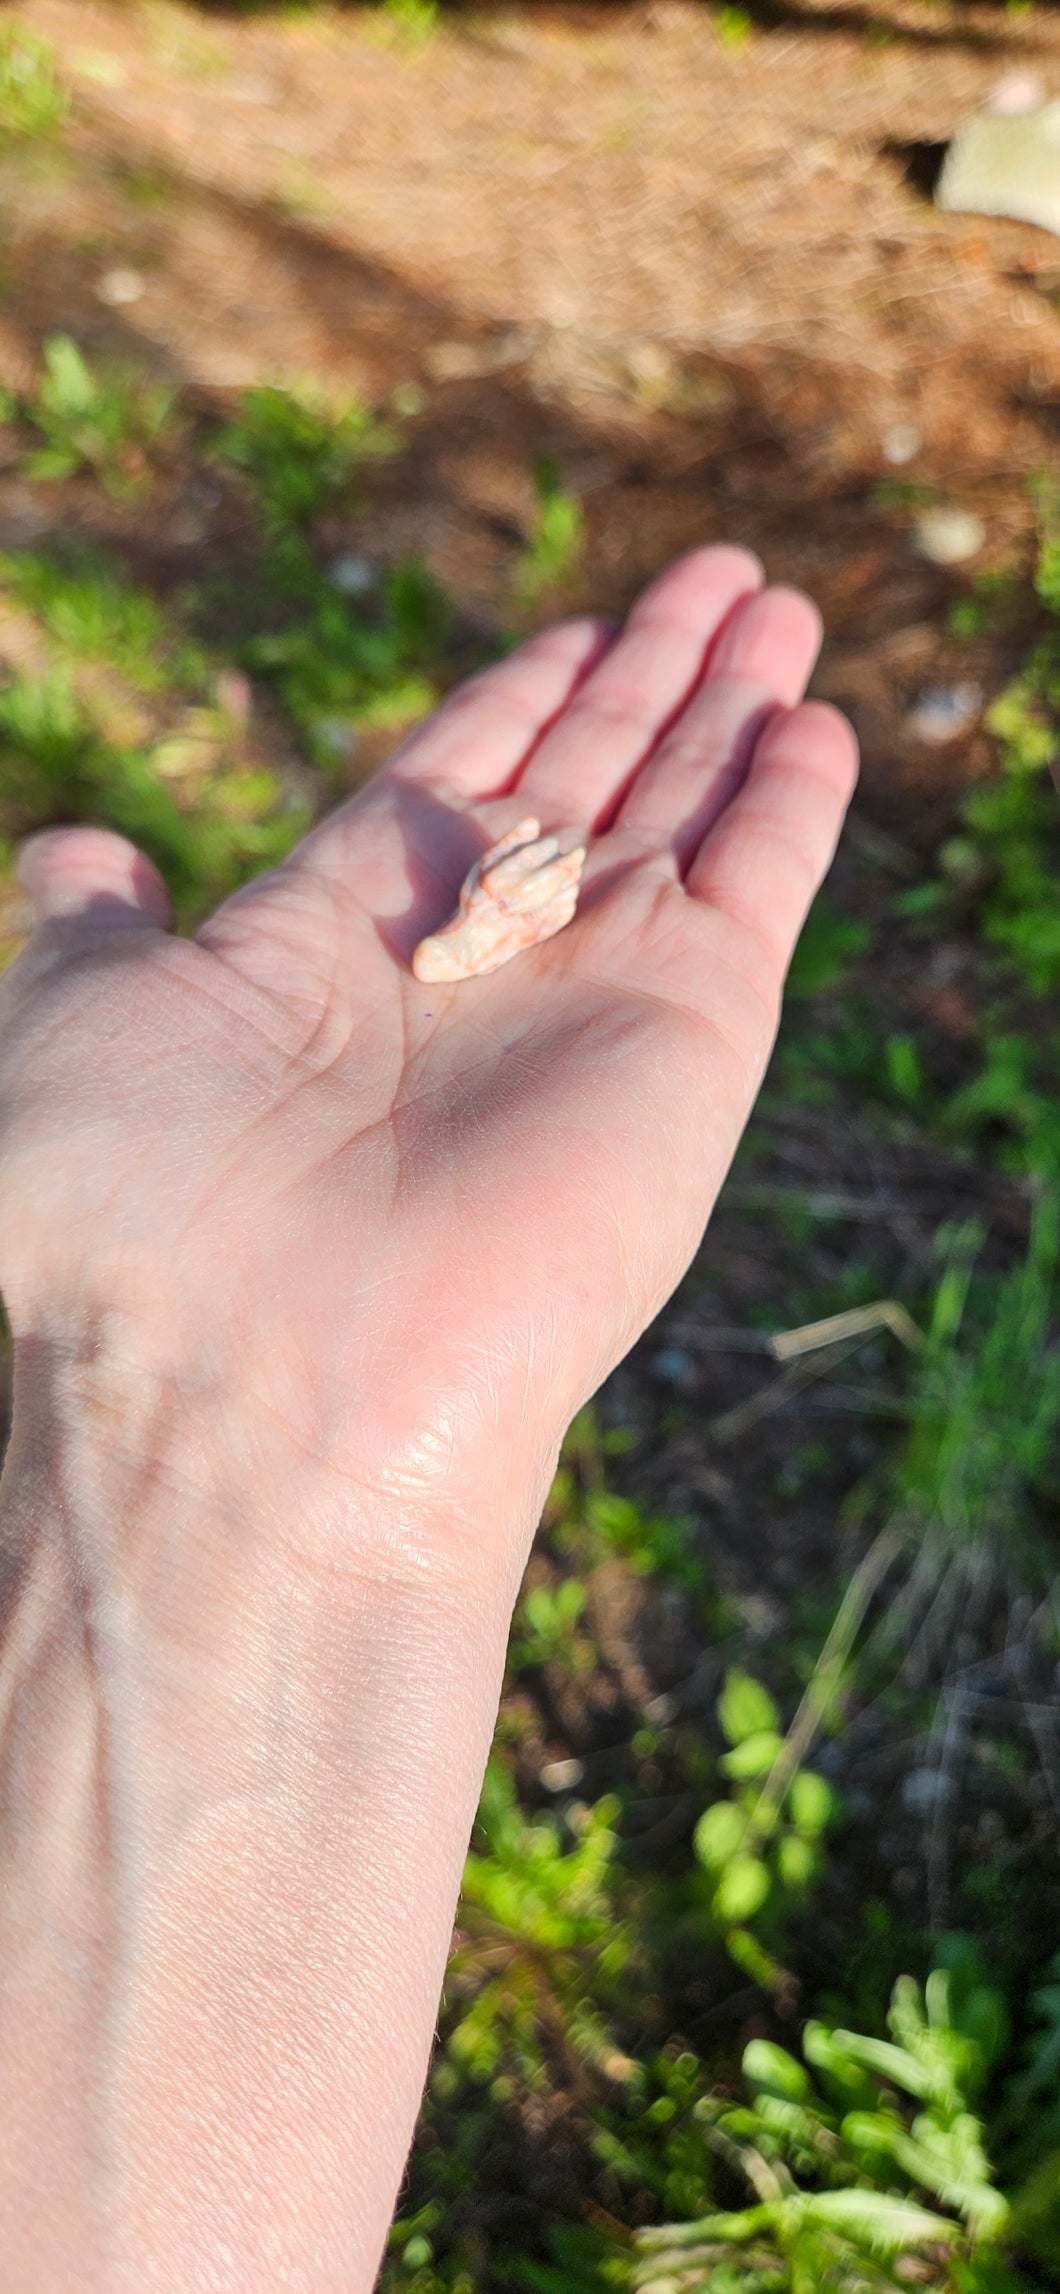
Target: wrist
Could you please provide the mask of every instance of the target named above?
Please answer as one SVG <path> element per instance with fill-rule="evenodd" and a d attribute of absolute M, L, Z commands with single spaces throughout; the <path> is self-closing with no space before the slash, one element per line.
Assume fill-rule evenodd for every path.
<path fill-rule="evenodd" d="M 7 1543 L 20 1575 L 5 1648 L 8 1693 L 0 1753 L 7 1821 L 0 1838 L 0 1950 L 8 2001 L 0 2043 L 0 2109 L 26 2130 L 1 2208 L 34 2252 L 18 2283 L 62 2284 L 79 2256 L 73 2276 L 87 2288 L 212 2283 L 250 2293 L 281 2282 L 370 2289 L 422 2087 L 463 1857 L 496 1710 L 509 1613 L 534 1515 L 478 1516 L 448 1488 L 416 1483 L 377 1448 L 373 1474 L 337 1472 L 226 1381 L 150 1372 L 109 1337 L 105 1346 L 19 1348 L 14 1433 L 2 1487 Z M 211 2237 L 237 2257 L 217 2279 Z M 333 2226 L 329 2258 L 316 2253 L 321 2218 Z"/>

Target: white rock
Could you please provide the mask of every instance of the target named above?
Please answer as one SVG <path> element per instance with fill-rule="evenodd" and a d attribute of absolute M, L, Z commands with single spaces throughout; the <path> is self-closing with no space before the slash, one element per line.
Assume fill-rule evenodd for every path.
<path fill-rule="evenodd" d="M 935 193 L 936 203 L 945 210 L 994 216 L 1029 222 L 1060 236 L 1060 102 L 1055 100 L 1036 109 L 997 107 L 973 115 L 960 126 L 950 145 Z"/>
<path fill-rule="evenodd" d="M 923 441 L 920 430 L 912 423 L 894 424 L 885 432 L 882 443 L 882 450 L 886 461 L 893 466 L 903 466 L 914 460 L 921 450 Z"/>
<path fill-rule="evenodd" d="M 914 528 L 914 545 L 921 556 L 936 565 L 945 566 L 960 564 L 973 557 L 980 551 L 986 541 L 986 530 L 982 520 L 975 514 L 955 506 L 938 505 L 924 511 L 916 520 Z"/>
<path fill-rule="evenodd" d="M 558 1759 L 544 1764 L 539 1773 L 540 1782 L 546 1791 L 557 1793 L 573 1789 L 582 1781 L 584 1774 L 584 1764 L 576 1757 Z"/>
<path fill-rule="evenodd" d="M 335 558 L 328 570 L 328 578 L 330 585 L 344 595 L 355 597 L 370 594 L 378 586 L 378 572 L 371 560 L 362 553 L 346 552 Z"/>
<path fill-rule="evenodd" d="M 904 720 L 906 733 L 928 746 L 944 746 L 968 731 L 978 721 L 984 696 L 981 687 L 969 681 L 946 687 L 929 688 L 922 693 Z"/>
<path fill-rule="evenodd" d="M 115 267 L 104 274 L 96 288 L 97 298 L 109 306 L 118 308 L 134 304 L 141 299 L 146 291 L 146 282 L 140 274 L 131 268 Z"/>

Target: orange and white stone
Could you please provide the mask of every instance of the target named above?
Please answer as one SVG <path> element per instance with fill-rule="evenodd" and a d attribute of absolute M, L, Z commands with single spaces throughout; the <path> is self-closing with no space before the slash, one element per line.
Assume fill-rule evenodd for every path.
<path fill-rule="evenodd" d="M 563 852 L 555 836 L 540 836 L 540 821 L 529 816 L 488 849 L 472 868 L 460 892 L 457 911 L 444 926 L 418 943 L 412 958 L 413 973 L 421 982 L 453 982 L 491 972 L 525 949 L 553 937 L 571 921 L 576 909 L 585 854 L 583 845 Z"/>

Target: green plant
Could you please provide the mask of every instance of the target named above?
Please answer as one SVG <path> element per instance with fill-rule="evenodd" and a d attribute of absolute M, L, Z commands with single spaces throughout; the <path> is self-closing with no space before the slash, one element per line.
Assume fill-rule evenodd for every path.
<path fill-rule="evenodd" d="M 333 769 L 351 749 L 358 725 L 403 724 L 426 712 L 438 698 L 435 684 L 427 672 L 438 664 L 448 620 L 445 599 L 425 568 L 413 560 L 390 571 L 382 580 L 377 598 L 362 607 L 341 596 L 319 571 L 309 547 L 299 535 L 288 535 L 270 557 L 274 606 L 280 626 L 248 635 L 243 650 L 247 665 L 273 682 L 320 764 Z"/>
<path fill-rule="evenodd" d="M 728 1671 L 718 1704 L 718 1719 L 730 1748 L 718 1765 L 735 1788 L 732 1797 L 715 1801 L 699 1818 L 694 1837 L 695 1855 L 711 1881 L 710 1914 L 734 1959 L 758 1981 L 771 1988 L 782 1974 L 761 1940 L 775 1935 L 782 1917 L 805 1895 L 820 1867 L 824 1832 L 837 1814 L 837 1798 L 826 1780 L 812 1769 L 786 1759 L 777 1706 L 761 1683 L 739 1670 Z"/>
<path fill-rule="evenodd" d="M 222 428 L 214 444 L 217 455 L 245 473 L 251 481 L 266 533 L 273 537 L 308 527 L 321 508 L 348 489 L 360 465 L 396 452 L 396 434 L 357 399 L 332 402 L 318 386 L 307 382 L 292 386 L 262 385 L 243 392 L 235 420 Z"/>
<path fill-rule="evenodd" d="M 102 661 L 144 692 L 160 691 L 175 678 L 197 684 L 206 674 L 202 655 L 174 628 L 162 604 L 151 593 L 130 584 L 102 562 L 84 553 L 64 561 L 48 550 L 28 551 L 18 556 L 0 556 L 0 582 L 17 602 L 31 609 L 60 650 L 74 658 Z"/>
<path fill-rule="evenodd" d="M 439 11 L 439 0 L 382 0 L 383 13 L 408 39 L 417 44 L 426 40 L 436 30 Z"/>
<path fill-rule="evenodd" d="M 348 493 L 361 463 L 396 451 L 395 434 L 357 401 L 335 406 L 308 385 L 293 390 L 271 385 L 243 394 L 237 419 L 220 432 L 214 451 L 247 474 L 266 535 L 266 608 L 243 642 L 246 665 L 274 683 L 321 766 L 333 768 L 347 757 L 359 725 L 407 723 L 431 707 L 438 695 L 428 672 L 437 665 L 448 625 L 447 603 L 424 565 L 412 560 L 385 573 L 374 596 L 356 603 L 340 593 L 317 564 L 308 532 L 319 512 Z"/>
<path fill-rule="evenodd" d="M 253 870 L 281 859 L 305 823 L 305 815 L 282 808 L 280 787 L 269 773 L 230 772 L 209 779 L 182 805 L 159 773 L 159 750 L 119 747 L 100 730 L 63 670 L 42 678 L 16 674 L 0 692 L 0 833 L 15 838 L 41 826 L 72 819 L 97 821 L 116 828 L 146 849 L 166 874 L 181 914 L 197 914 Z"/>
<path fill-rule="evenodd" d="M 638 1576 L 658 1577 L 678 1586 L 696 1607 L 707 1610 L 715 1624 L 723 1621 L 703 1559 L 697 1526 L 690 1517 L 653 1512 L 608 1486 L 608 1461 L 627 1452 L 631 1436 L 622 1428 L 603 1429 L 591 1404 L 581 1410 L 569 1429 L 546 1509 L 546 1521 L 553 1544 L 585 1571 L 617 1556 Z"/>
<path fill-rule="evenodd" d="M 541 1667 L 559 1658 L 574 1667 L 593 1662 L 593 1645 L 578 1635 L 577 1629 L 585 1604 L 585 1589 L 575 1577 L 562 1579 L 556 1586 L 539 1582 L 527 1592 L 516 1611 L 509 1653 L 509 1667 L 514 1674 Z"/>
<path fill-rule="evenodd" d="M 42 138 L 52 133 L 65 120 L 70 100 L 56 77 L 54 53 L 49 45 L 16 19 L 10 20 L 0 30 L 0 140 Z"/>
<path fill-rule="evenodd" d="M 914 1527 L 924 1567 L 935 1571 L 958 1558 L 985 1568 L 1027 1559 L 1033 1543 L 1036 1504 L 1052 1484 L 1060 1434 L 1060 1349 L 1052 1335 L 1057 1269 L 1060 1258 L 1060 1195 L 1045 1191 L 1034 1206 L 1028 1250 L 1023 1261 L 1002 1277 L 974 1276 L 980 1233 L 972 1224 L 948 1236 L 948 1262 L 938 1285 L 926 1343 L 916 1369 L 908 1437 L 897 1471 L 896 1496 L 899 1510 Z"/>
<path fill-rule="evenodd" d="M 1034 994 L 1047 994 L 1060 985 L 1060 912 L 1055 893 L 1060 847 L 1060 806 L 1052 777 L 1060 736 L 1060 628 L 1053 628 L 1032 648 L 1019 671 L 991 707 L 985 722 L 999 743 L 1000 776 L 973 789 L 962 811 L 983 883 L 980 904 L 982 926 L 987 938 L 1011 959 Z M 1060 621 L 1060 504 L 1050 489 L 1039 489 L 1040 537 L 1035 582 L 1038 599 L 1049 614 Z"/>
<path fill-rule="evenodd" d="M 714 23 L 720 39 L 725 46 L 732 48 L 742 48 L 750 39 L 754 30 L 753 18 L 745 9 L 731 5 L 722 5 L 714 12 Z"/>
<path fill-rule="evenodd" d="M 940 1127 L 945 1135 L 958 1139 L 972 1139 L 982 1147 L 984 1134 L 993 1131 L 1000 1135 L 999 1161 L 1022 1176 L 1031 1173 L 1053 1185 L 1060 1177 L 1060 1098 L 1051 1069 L 1050 1046 L 1023 1033 L 1000 1028 L 988 1036 L 983 1064 L 977 1073 L 950 1095 L 941 1112 Z"/>
<path fill-rule="evenodd" d="M 547 2085 L 546 2054 L 550 2049 L 573 2061 L 598 2064 L 611 2077 L 625 2077 L 631 2068 L 616 2046 L 608 2025 L 607 2007 L 617 2005 L 619 1981 L 630 1967 L 634 1949 L 629 1928 L 616 1912 L 618 1882 L 615 1798 L 567 1811 L 565 1826 L 550 1812 L 529 1820 L 520 1809 L 510 1771 L 494 1756 L 487 1770 L 473 1845 L 466 1863 L 458 1925 L 460 1938 L 447 1985 L 448 2056 L 477 2082 L 492 2081 L 504 2065 L 535 2089 Z"/>
<path fill-rule="evenodd" d="M 814 901 L 800 937 L 789 973 L 786 992 L 789 997 L 811 997 L 830 991 L 843 982 L 850 966 L 870 950 L 873 939 L 872 929 L 861 920 L 837 912 L 827 895 L 821 892 Z"/>
<path fill-rule="evenodd" d="M 961 2294 L 1019 2294 L 1003 2248 L 1012 2226 L 1013 2204 L 996 2186 L 976 2105 L 1005 2038 L 1004 2003 L 980 1975 L 969 1952 L 957 1950 L 929 1976 L 923 1992 L 909 1976 L 900 1978 L 891 1997 L 889 2040 L 811 2022 L 803 2032 L 804 2063 L 767 2039 L 753 2040 L 742 2055 L 749 2102 L 739 2106 L 710 2095 L 697 2107 L 705 2139 L 730 2177 L 740 2177 L 753 2193 L 753 2204 L 641 2232 L 635 2282 L 641 2294 L 686 2294 L 700 2288 L 757 2294 L 861 2294 L 919 2283 Z"/>
<path fill-rule="evenodd" d="M 143 482 L 152 461 L 173 430 L 177 392 L 131 369 L 115 366 L 95 373 L 74 340 L 65 334 L 55 334 L 44 345 L 44 372 L 21 410 L 45 442 L 25 459 L 27 472 L 38 479 L 63 479 L 88 469 L 114 492 L 130 491 Z"/>
<path fill-rule="evenodd" d="M 535 606 L 570 579 L 582 552 L 584 541 L 584 518 L 578 498 L 564 487 L 558 466 L 550 457 L 542 457 L 535 466 L 533 477 L 536 508 L 523 552 L 516 565 L 515 586 L 517 597 L 524 606 Z"/>

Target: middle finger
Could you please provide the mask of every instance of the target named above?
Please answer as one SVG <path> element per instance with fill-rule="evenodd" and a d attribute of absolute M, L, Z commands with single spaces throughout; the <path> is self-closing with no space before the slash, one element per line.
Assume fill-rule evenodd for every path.
<path fill-rule="evenodd" d="M 636 603 L 625 629 L 533 753 L 518 782 L 519 804 L 545 817 L 597 826 L 698 683 L 708 651 L 736 605 L 761 587 L 762 569 L 751 553 L 728 545 L 697 550 L 667 569 Z"/>

